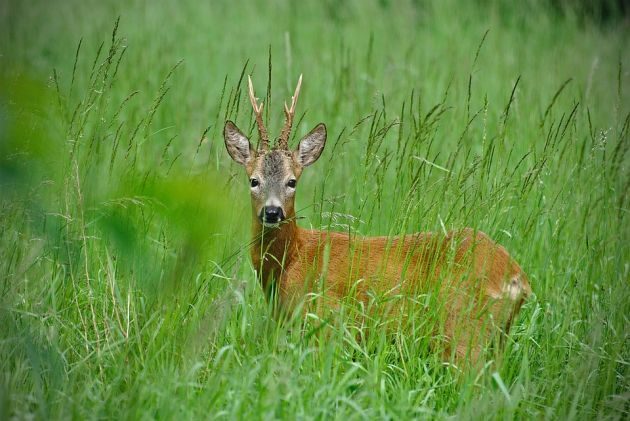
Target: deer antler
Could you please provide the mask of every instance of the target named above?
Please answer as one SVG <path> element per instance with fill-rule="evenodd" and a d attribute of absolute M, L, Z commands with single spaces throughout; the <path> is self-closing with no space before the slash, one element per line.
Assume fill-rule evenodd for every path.
<path fill-rule="evenodd" d="M 262 143 L 260 144 L 259 148 L 263 150 L 269 149 L 269 140 L 267 130 L 264 125 L 262 113 L 264 102 L 261 102 L 259 106 L 257 100 L 255 96 L 254 90 L 251 78 L 252 77 L 248 76 L 249 92 L 249 96 L 251 104 L 253 108 L 258 129 L 259 136 Z"/>
<path fill-rule="evenodd" d="M 281 134 L 278 140 L 278 147 L 281 149 L 288 150 L 288 141 L 289 137 L 292 127 L 296 104 L 300 92 L 302 80 L 302 75 L 300 75 L 295 91 L 294 95 L 292 96 L 290 109 L 287 105 L 286 100 L 284 105 L 285 119 L 285 124 L 281 132 Z"/>

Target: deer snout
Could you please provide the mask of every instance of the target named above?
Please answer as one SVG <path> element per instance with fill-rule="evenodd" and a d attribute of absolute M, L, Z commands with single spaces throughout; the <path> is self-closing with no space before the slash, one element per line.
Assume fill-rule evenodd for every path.
<path fill-rule="evenodd" d="M 284 219 L 284 214 L 282 208 L 277 206 L 264 206 L 261 212 L 261 219 L 263 223 L 270 224 L 276 224 L 280 222 Z"/>

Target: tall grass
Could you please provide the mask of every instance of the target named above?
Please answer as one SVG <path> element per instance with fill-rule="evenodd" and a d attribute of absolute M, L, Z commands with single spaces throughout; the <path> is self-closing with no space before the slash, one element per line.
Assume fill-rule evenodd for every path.
<path fill-rule="evenodd" d="M 0 151 L 0 418 L 153 418 L 245 417 L 266 418 L 392 418 L 461 416 L 471 418 L 624 418 L 630 409 L 628 390 L 630 289 L 628 133 L 630 123 L 628 29 L 622 18 L 598 25 L 568 8 L 562 12 L 538 0 L 518 5 L 501 1 L 455 2 L 290 2 L 277 0 L 270 3 L 188 2 L 9 2 L 1 6 Z M 246 178 L 225 153 L 221 136 L 223 122 L 229 118 L 255 133 L 243 77 L 252 73 L 258 92 L 265 92 L 270 131 L 280 129 L 283 99 L 289 95 L 299 73 L 305 78 L 293 143 L 319 121 L 326 122 L 330 135 L 323 156 L 302 178 L 297 200 L 301 225 L 376 236 L 474 226 L 504 245 L 528 273 L 535 294 L 523 307 L 501 360 L 462 380 L 427 347 L 427 337 L 374 335 L 358 343 L 351 325 L 335 324 L 327 341 L 316 341 L 317 320 L 300 330 L 274 322 L 248 256 L 250 214 Z"/>

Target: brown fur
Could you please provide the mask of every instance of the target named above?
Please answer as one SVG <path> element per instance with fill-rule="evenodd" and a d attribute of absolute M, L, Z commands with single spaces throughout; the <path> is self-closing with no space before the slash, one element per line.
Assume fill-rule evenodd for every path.
<path fill-rule="evenodd" d="M 503 247 L 494 243 L 486 234 L 468 228 L 442 236 L 432 233 L 420 233 L 398 237 L 351 238 L 349 234 L 301 229 L 289 215 L 289 220 L 278 228 L 266 229 L 254 218 L 254 237 L 260 239 L 252 246 L 251 255 L 255 267 L 259 268 L 263 288 L 268 291 L 272 282 L 276 281 L 278 305 L 286 313 L 291 314 L 310 293 L 323 293 L 325 305 L 333 308 L 350 294 L 356 294 L 355 299 L 367 305 L 370 295 L 380 296 L 395 295 L 402 296 L 395 305 L 388 307 L 388 313 L 401 314 L 405 296 L 412 298 L 420 294 L 435 293 L 444 307 L 442 312 L 445 316 L 442 327 L 446 342 L 443 352 L 447 358 L 453 351 L 459 361 L 468 356 L 473 363 L 479 359 L 480 351 L 497 330 L 507 332 L 522 303 L 531 290 L 526 275 Z M 324 288 L 320 291 L 320 280 L 324 280 Z M 313 310 L 307 306 L 302 308 L 306 311 Z"/>

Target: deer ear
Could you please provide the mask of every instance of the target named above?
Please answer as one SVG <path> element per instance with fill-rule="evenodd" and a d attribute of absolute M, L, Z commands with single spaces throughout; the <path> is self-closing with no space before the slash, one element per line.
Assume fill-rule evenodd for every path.
<path fill-rule="evenodd" d="M 310 132 L 300 140 L 297 150 L 294 153 L 295 158 L 299 164 L 303 167 L 313 164 L 320 156 L 324 148 L 327 135 L 326 126 L 322 123 L 320 123 Z"/>
<path fill-rule="evenodd" d="M 250 158 L 253 156 L 254 152 L 250 143 L 246 136 L 243 134 L 233 122 L 228 120 L 225 124 L 224 131 L 224 137 L 226 148 L 233 160 L 239 164 L 246 165 Z"/>

